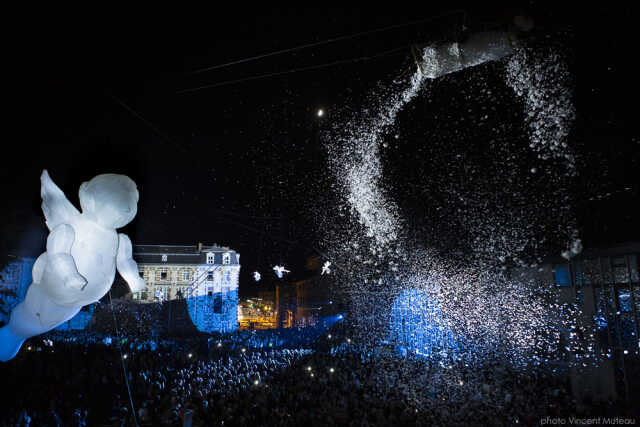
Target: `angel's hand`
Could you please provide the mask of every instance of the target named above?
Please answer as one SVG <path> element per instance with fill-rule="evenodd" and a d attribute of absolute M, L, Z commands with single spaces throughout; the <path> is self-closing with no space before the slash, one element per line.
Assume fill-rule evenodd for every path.
<path fill-rule="evenodd" d="M 143 279 L 139 277 L 134 277 L 136 278 L 130 278 L 130 282 L 129 279 L 127 282 L 129 285 L 132 292 L 138 292 L 142 291 L 146 288 L 146 284 Z"/>
<path fill-rule="evenodd" d="M 138 292 L 143 290 L 146 288 L 146 284 L 139 274 L 137 263 L 133 260 L 132 251 L 132 244 L 128 236 L 121 233 L 119 236 L 119 243 L 116 261 L 116 266 L 118 271 L 128 284 L 132 292 Z"/>
<path fill-rule="evenodd" d="M 52 230 L 47 240 L 47 262 L 42 281 L 54 301 L 62 305 L 67 305 L 77 300 L 77 292 L 84 290 L 87 281 L 78 271 L 74 260 L 71 254 L 71 248 L 75 239 L 75 233 L 72 227 L 67 224 L 61 224 Z"/>

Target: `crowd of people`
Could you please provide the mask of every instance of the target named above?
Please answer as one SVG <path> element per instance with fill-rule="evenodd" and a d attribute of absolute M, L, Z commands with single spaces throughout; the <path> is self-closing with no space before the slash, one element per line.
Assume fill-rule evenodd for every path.
<path fill-rule="evenodd" d="M 0 366 L 0 375 L 12 391 L 1 402 L 0 425 L 13 426 L 58 425 L 99 426 L 148 425 L 303 425 L 536 425 L 543 417 L 592 416 L 596 414 L 620 416 L 634 411 L 618 401 L 600 405 L 578 402 L 571 396 L 567 374 L 545 367 L 513 367 L 503 362 L 487 360 L 471 364 L 462 360 L 431 361 L 411 354 L 402 356 L 387 348 L 366 347 L 350 338 L 352 332 L 342 323 L 336 323 L 318 338 L 318 330 L 264 331 L 242 331 L 222 337 L 204 335 L 151 337 L 136 334 L 137 329 L 122 328 L 120 337 L 96 331 L 58 331 L 29 340 L 16 358 Z M 286 346 L 283 338 L 299 333 L 298 345 L 315 336 L 315 341 L 305 346 Z"/>

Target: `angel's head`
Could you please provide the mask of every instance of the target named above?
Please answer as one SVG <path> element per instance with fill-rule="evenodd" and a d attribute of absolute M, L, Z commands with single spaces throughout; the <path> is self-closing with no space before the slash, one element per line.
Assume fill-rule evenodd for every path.
<path fill-rule="evenodd" d="M 112 174 L 103 174 L 95 177 L 89 181 L 82 184 L 79 191 L 80 204 L 82 208 L 83 214 L 88 216 L 96 222 L 105 227 L 114 229 L 122 227 L 129 223 L 135 216 L 137 212 L 137 204 L 139 197 L 136 185 L 131 179 L 124 175 Z"/>

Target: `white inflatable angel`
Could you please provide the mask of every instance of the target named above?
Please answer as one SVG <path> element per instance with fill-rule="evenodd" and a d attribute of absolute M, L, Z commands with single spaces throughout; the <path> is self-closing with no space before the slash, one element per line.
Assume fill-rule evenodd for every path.
<path fill-rule="evenodd" d="M 25 339 L 48 331 L 75 316 L 83 306 L 96 302 L 108 292 L 114 279 L 116 269 L 127 282 L 134 293 L 145 289 L 145 283 L 139 276 L 137 265 L 133 259 L 131 241 L 126 235 L 117 233 L 116 229 L 127 225 L 136 215 L 139 195 L 135 183 L 126 176 L 114 174 L 99 175 L 80 186 L 79 197 L 82 213 L 78 211 L 51 179 L 45 169 L 41 176 L 41 186 L 42 208 L 50 233 L 47 239 L 46 251 L 37 258 L 32 271 L 33 281 L 29 287 L 25 299 L 14 308 L 9 323 L 0 329 L 0 360 L 7 361 L 16 355 Z"/>
<path fill-rule="evenodd" d="M 331 272 L 330 268 L 331 262 L 327 261 L 326 261 L 323 266 L 322 268 L 321 275 L 328 274 L 332 273 Z"/>
<path fill-rule="evenodd" d="M 286 267 L 277 265 L 273 267 L 273 269 L 278 278 L 282 278 L 283 277 L 283 273 L 289 273 L 290 271 L 285 269 L 285 268 Z"/>
<path fill-rule="evenodd" d="M 261 280 L 261 274 L 257 271 L 256 270 L 253 274 L 254 280 L 257 282 Z"/>

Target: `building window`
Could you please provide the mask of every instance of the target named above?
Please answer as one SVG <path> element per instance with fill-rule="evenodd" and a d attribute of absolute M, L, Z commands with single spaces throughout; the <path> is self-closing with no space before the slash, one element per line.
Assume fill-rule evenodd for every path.
<path fill-rule="evenodd" d="M 617 290 L 618 306 L 621 312 L 631 312 L 632 310 L 631 296 L 629 288 L 625 286 L 626 287 L 618 287 Z"/>
<path fill-rule="evenodd" d="M 142 278 L 144 278 L 144 270 L 140 270 L 142 271 L 139 271 L 139 276 Z"/>
<path fill-rule="evenodd" d="M 214 298 L 213 311 L 215 313 L 222 313 L 222 309 L 223 305 L 222 296 L 221 294 L 217 294 Z"/>
<path fill-rule="evenodd" d="M 229 271 L 228 270 L 225 274 L 225 280 L 228 282 L 232 281 L 231 280 L 231 272 Z"/>
<path fill-rule="evenodd" d="M 570 280 L 568 266 L 566 265 L 556 265 L 554 271 L 554 281 L 556 286 L 560 287 L 571 286 L 571 282 Z"/>
<path fill-rule="evenodd" d="M 182 280 L 184 281 L 188 281 L 189 279 L 189 271 L 187 270 L 183 270 L 182 275 Z"/>
<path fill-rule="evenodd" d="M 168 255 L 164 254 L 162 256 L 162 262 L 167 262 L 167 256 Z"/>
<path fill-rule="evenodd" d="M 230 264 L 230 253 L 227 253 L 223 254 L 223 264 L 227 265 Z"/>
<path fill-rule="evenodd" d="M 209 281 L 213 281 L 214 279 L 214 275 L 213 271 L 208 271 L 207 274 L 207 280 Z"/>
<path fill-rule="evenodd" d="M 160 273 L 160 279 L 163 280 L 168 280 L 168 273 L 166 269 L 162 269 Z"/>
<path fill-rule="evenodd" d="M 214 264 L 214 253 L 207 253 L 207 261 L 206 259 L 207 264 Z"/>

